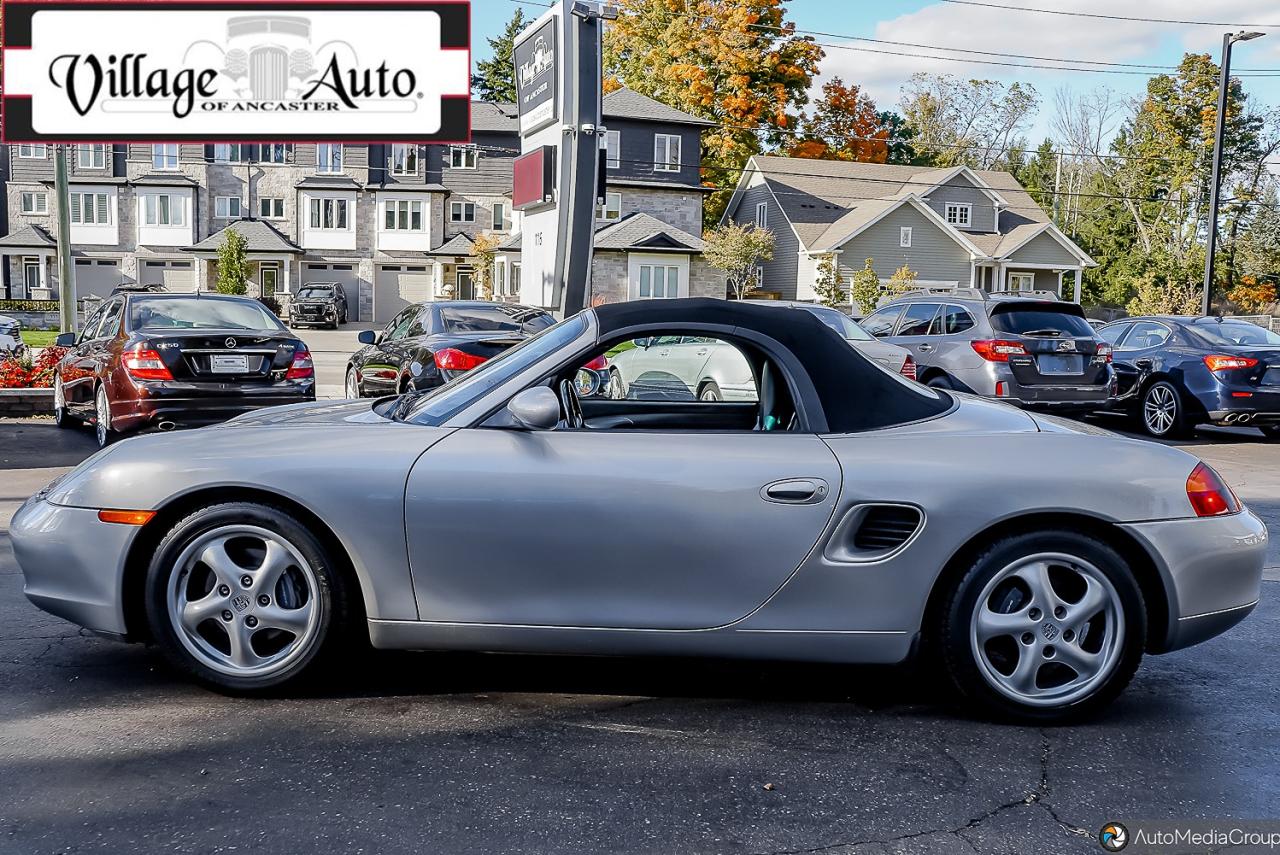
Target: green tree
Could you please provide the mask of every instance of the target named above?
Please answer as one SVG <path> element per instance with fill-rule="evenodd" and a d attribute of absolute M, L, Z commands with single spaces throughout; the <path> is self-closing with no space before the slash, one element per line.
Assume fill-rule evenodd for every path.
<path fill-rule="evenodd" d="M 1134 297 L 1127 303 L 1127 311 L 1132 315 L 1194 315 L 1200 312 L 1201 288 L 1184 280 L 1165 281 L 1154 271 L 1149 271 L 1137 284 Z"/>
<path fill-rule="evenodd" d="M 774 248 L 774 235 L 770 230 L 750 224 L 745 225 L 733 222 L 728 222 L 708 230 L 704 235 L 704 259 L 714 268 L 725 274 L 735 299 L 745 299 L 747 295 L 761 286 L 757 274 L 759 263 L 772 259 Z"/>
<path fill-rule="evenodd" d="M 219 293 L 233 295 L 244 295 L 247 291 L 247 284 L 253 274 L 247 257 L 247 241 L 235 228 L 227 228 L 224 232 L 223 242 L 219 248 L 216 272 L 216 289 Z"/>
<path fill-rule="evenodd" d="M 864 268 L 854 273 L 851 280 L 851 296 L 863 314 L 868 314 L 874 311 L 882 292 L 880 281 L 878 276 L 873 268 L 873 259 L 866 258 Z"/>
<path fill-rule="evenodd" d="M 834 308 L 841 308 L 849 303 L 844 286 L 844 279 L 833 256 L 828 255 L 823 257 L 816 267 L 815 292 L 818 301 L 824 305 Z"/>
<path fill-rule="evenodd" d="M 517 7 L 512 17 L 501 34 L 487 40 L 492 52 L 491 58 L 476 62 L 475 88 L 482 99 L 491 102 L 512 103 L 516 102 L 515 74 L 513 58 L 513 47 L 515 39 L 527 25 L 523 9 Z"/>
<path fill-rule="evenodd" d="M 905 263 L 893 273 L 887 284 L 888 291 L 893 294 L 900 294 L 914 287 L 917 279 L 917 272 L 908 267 Z"/>
<path fill-rule="evenodd" d="M 493 300 L 495 249 L 503 240 L 498 236 L 489 232 L 482 232 L 473 239 L 473 247 L 471 255 L 477 261 L 473 264 L 474 278 L 473 283 L 482 300 Z"/>
<path fill-rule="evenodd" d="M 1029 84 L 1017 82 L 1006 84 L 991 80 L 964 79 L 951 75 L 920 72 L 912 76 L 904 87 L 900 106 L 907 122 L 914 132 L 913 146 L 918 155 L 933 165 L 948 166 L 963 164 L 978 168 L 988 168 L 1007 155 L 1038 106 L 1040 94 Z"/>

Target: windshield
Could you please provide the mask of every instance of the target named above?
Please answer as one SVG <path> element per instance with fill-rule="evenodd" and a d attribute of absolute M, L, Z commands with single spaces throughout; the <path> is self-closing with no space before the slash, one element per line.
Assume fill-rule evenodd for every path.
<path fill-rule="evenodd" d="M 869 341 L 874 340 L 872 336 L 864 330 L 848 316 L 835 309 L 816 307 L 806 307 L 806 309 L 817 317 L 825 324 L 847 340 L 860 341 Z"/>
<path fill-rule="evenodd" d="M 284 328 L 278 319 L 258 301 L 245 298 L 223 297 L 134 297 L 130 303 L 129 323 L 132 330 L 194 329 L 215 329 L 280 330 Z"/>
<path fill-rule="evenodd" d="M 439 309 L 440 317 L 445 332 L 535 332 L 552 326 L 555 322 L 551 316 L 539 310 L 524 307 L 495 304 L 471 306 L 446 306 Z"/>
<path fill-rule="evenodd" d="M 1212 319 L 1206 319 L 1190 324 L 1187 328 L 1212 345 L 1234 346 L 1263 345 L 1269 346 L 1280 345 L 1280 336 L 1258 325 L 1245 321 L 1220 321 Z"/>
<path fill-rule="evenodd" d="M 436 389 L 421 393 L 413 399 L 409 409 L 402 417 L 406 420 L 427 424 L 439 424 L 471 404 L 486 393 L 577 338 L 586 328 L 585 316 L 579 314 L 543 330 Z"/>
<path fill-rule="evenodd" d="M 1029 306 L 1008 304 L 1008 309 L 1001 305 L 992 311 L 991 322 L 994 329 L 999 332 L 1021 335 L 1039 335 L 1050 336 L 1059 335 L 1092 337 L 1096 334 L 1093 328 L 1074 305 L 1068 310 L 1066 303 L 1060 307 L 1052 304 L 1036 304 Z"/>
<path fill-rule="evenodd" d="M 298 299 L 327 299 L 335 295 L 332 286 L 308 285 L 302 287 L 297 294 Z"/>

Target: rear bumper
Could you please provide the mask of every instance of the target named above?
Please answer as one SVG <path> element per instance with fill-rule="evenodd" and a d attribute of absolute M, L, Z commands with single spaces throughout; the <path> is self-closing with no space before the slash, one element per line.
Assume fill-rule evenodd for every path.
<path fill-rule="evenodd" d="M 1106 383 L 1085 385 L 1068 383 L 1027 385 L 1021 384 L 1006 363 L 987 362 L 977 370 L 956 371 L 953 375 L 983 397 L 1028 409 L 1059 412 L 1070 411 L 1086 412 L 1106 408 L 1114 396 L 1114 380 L 1109 376 Z"/>
<path fill-rule="evenodd" d="M 1280 425 L 1280 387 L 1254 386 L 1232 386 L 1222 385 L 1211 393 L 1203 393 L 1199 396 L 1210 421 L 1225 423 L 1243 423 L 1259 425 Z"/>
<path fill-rule="evenodd" d="M 112 423 L 114 428 L 121 431 L 139 429 L 167 422 L 184 427 L 194 427 L 220 423 L 238 415 L 267 407 L 315 401 L 315 385 L 313 380 L 270 383 L 190 383 L 175 381 L 148 383 L 139 387 L 139 398 L 112 401 Z"/>
<path fill-rule="evenodd" d="M 1227 516 L 1126 524 L 1121 526 L 1140 541 L 1156 563 L 1163 581 L 1167 598 L 1169 625 L 1165 638 L 1152 641 L 1152 652 L 1165 652 L 1193 645 L 1222 633 L 1246 617 L 1258 603 L 1268 538 L 1266 526 L 1247 509 L 1240 513 Z"/>

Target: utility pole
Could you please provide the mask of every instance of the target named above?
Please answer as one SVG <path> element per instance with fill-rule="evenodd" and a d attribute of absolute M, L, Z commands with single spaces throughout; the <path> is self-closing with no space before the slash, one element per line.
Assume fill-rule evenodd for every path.
<path fill-rule="evenodd" d="M 61 332 L 77 332 L 76 291 L 71 253 L 70 232 L 70 205 L 66 153 L 66 145 L 55 145 L 55 190 L 57 213 L 58 270 Z"/>
<path fill-rule="evenodd" d="M 1052 207 L 1052 219 L 1056 225 L 1060 225 L 1059 220 L 1059 193 L 1061 180 L 1062 162 L 1062 152 L 1059 150 L 1056 154 L 1054 193 Z"/>
<path fill-rule="evenodd" d="M 1225 117 L 1228 100 L 1230 78 L 1229 74 L 1232 46 L 1234 42 L 1251 40 L 1265 35 L 1265 33 L 1242 31 L 1234 34 L 1224 33 L 1215 132 L 1215 141 L 1211 182 L 1204 283 L 1202 296 L 1201 315 L 1210 314 L 1215 274 L 1215 258 L 1219 208 L 1220 174 L 1224 140 Z"/>

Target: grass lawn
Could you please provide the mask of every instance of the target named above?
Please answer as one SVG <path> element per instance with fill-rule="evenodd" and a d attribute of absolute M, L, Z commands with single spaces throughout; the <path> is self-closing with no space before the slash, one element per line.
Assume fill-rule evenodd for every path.
<path fill-rule="evenodd" d="M 53 345 L 56 337 L 59 333 L 55 330 L 28 330 L 24 329 L 21 333 L 23 341 L 31 348 L 41 348 Z"/>

